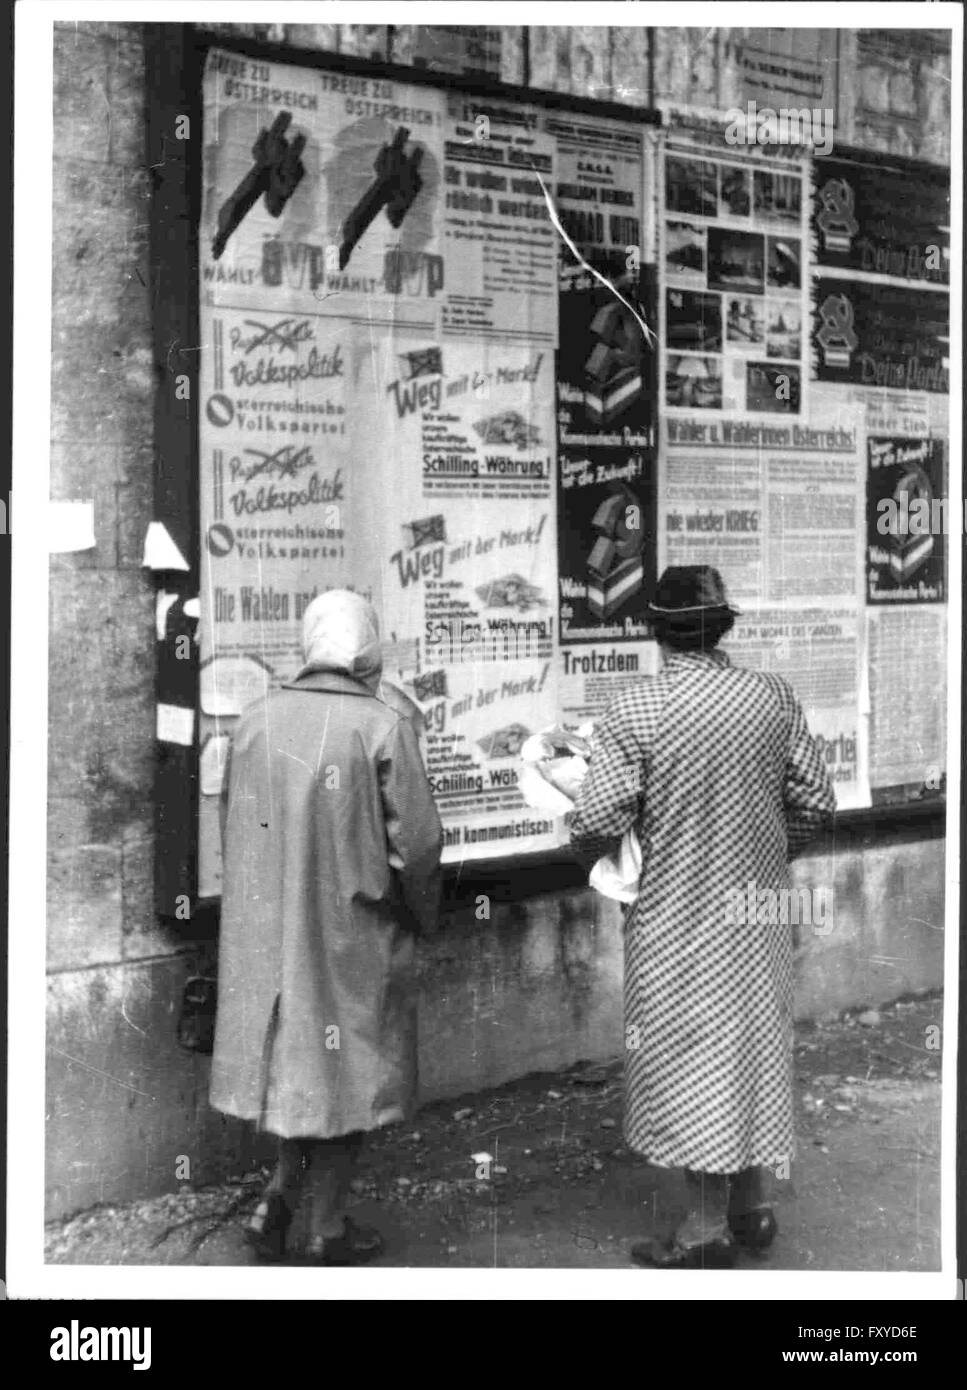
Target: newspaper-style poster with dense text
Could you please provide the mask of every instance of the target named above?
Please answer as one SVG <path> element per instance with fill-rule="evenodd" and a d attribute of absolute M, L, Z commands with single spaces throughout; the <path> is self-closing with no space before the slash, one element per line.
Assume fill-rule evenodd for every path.
<path fill-rule="evenodd" d="M 663 426 L 664 483 L 659 511 L 663 564 L 713 564 L 721 571 L 730 599 L 742 613 L 723 648 L 741 665 L 780 674 L 792 684 L 827 761 L 841 810 L 869 804 L 864 721 L 860 714 L 863 667 L 863 635 L 859 601 L 862 555 L 859 539 L 864 513 L 861 441 L 856 427 L 830 416 L 825 423 L 710 420 L 697 415 L 666 420 Z"/>
<path fill-rule="evenodd" d="M 854 602 L 826 608 L 812 607 L 772 609 L 761 607 L 744 613 L 722 647 L 739 665 L 780 675 L 790 682 L 804 709 L 809 727 L 828 768 L 839 810 L 868 806 L 870 799 L 865 720 L 861 713 L 862 659 L 862 619 Z"/>
<path fill-rule="evenodd" d="M 540 344 L 549 350 L 557 346 L 556 239 L 540 184 L 551 185 L 554 173 L 554 141 L 541 129 L 539 109 L 524 105 L 498 104 L 455 94 L 448 100 L 445 133 L 445 242 L 447 263 L 454 268 L 444 297 L 443 330 L 447 337 Z"/>
<path fill-rule="evenodd" d="M 833 420 L 823 424 L 714 420 L 696 415 L 668 419 L 663 426 L 665 473 L 660 519 L 664 564 L 713 564 L 720 570 L 730 595 L 738 605 L 855 601 L 858 593 L 858 530 L 862 521 L 862 446 L 855 426 Z"/>
<path fill-rule="evenodd" d="M 905 605 L 869 611 L 867 620 L 870 700 L 870 781 L 874 789 L 903 787 L 918 795 L 940 791 L 946 762 L 946 669 L 947 607 Z"/>

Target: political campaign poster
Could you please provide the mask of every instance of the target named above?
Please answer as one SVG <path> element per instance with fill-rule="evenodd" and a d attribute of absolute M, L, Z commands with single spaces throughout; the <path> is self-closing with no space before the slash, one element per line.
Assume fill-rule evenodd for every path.
<path fill-rule="evenodd" d="M 908 280 L 947 285 L 950 279 L 950 171 L 931 167 L 915 159 L 837 151 L 835 157 L 816 158 L 813 169 L 812 218 L 816 264 Z"/>
<path fill-rule="evenodd" d="M 938 438 L 917 439 L 869 434 L 867 441 L 867 603 L 871 605 L 902 603 L 940 603 L 946 600 L 945 565 L 946 534 L 951 523 L 945 478 L 945 442 Z"/>
<path fill-rule="evenodd" d="M 911 287 L 878 280 L 833 278 L 820 275 L 813 282 L 811 335 L 814 379 L 830 383 L 889 388 L 898 391 L 949 394 L 949 297 L 946 291 Z"/>
<path fill-rule="evenodd" d="M 359 576 L 381 614 L 386 639 L 384 671 L 425 713 L 427 763 L 447 837 L 446 856 L 455 859 L 550 848 L 556 843 L 556 824 L 537 827 L 517 790 L 517 756 L 524 739 L 556 718 L 556 501 L 553 483 L 554 437 L 554 353 L 547 348 L 490 342 L 385 340 L 376 345 L 360 333 L 351 378 L 352 395 L 367 404 L 359 413 L 355 436 L 360 468 Z"/>
<path fill-rule="evenodd" d="M 554 208 L 559 226 L 560 336 L 557 376 L 558 510 L 558 567 L 560 634 L 562 644 L 603 644 L 601 660 L 616 662 L 605 650 L 609 643 L 644 643 L 651 635 L 643 607 L 655 580 L 656 417 L 654 391 L 657 350 L 654 278 L 643 262 L 643 134 L 641 128 L 601 118 L 553 112 L 546 119 L 559 144 Z M 561 668 L 571 687 L 579 665 L 564 658 Z M 596 703 L 586 694 L 577 701 L 585 710 Z M 633 658 L 636 670 L 644 656 Z"/>

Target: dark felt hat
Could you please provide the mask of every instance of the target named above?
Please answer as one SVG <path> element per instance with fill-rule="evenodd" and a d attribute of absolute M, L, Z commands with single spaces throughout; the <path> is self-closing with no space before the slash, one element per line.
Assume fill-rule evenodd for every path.
<path fill-rule="evenodd" d="M 653 599 L 647 606 L 648 613 L 656 617 L 699 621 L 707 615 L 728 613 L 739 617 L 741 612 L 729 604 L 721 576 L 716 568 L 706 565 L 667 566 L 658 582 Z"/>

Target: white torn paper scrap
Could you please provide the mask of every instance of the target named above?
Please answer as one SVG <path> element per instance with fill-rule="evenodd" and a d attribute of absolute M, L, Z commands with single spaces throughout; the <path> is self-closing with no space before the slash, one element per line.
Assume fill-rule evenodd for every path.
<path fill-rule="evenodd" d="M 230 742 L 230 735 L 211 735 L 206 741 L 200 755 L 199 777 L 201 795 L 206 796 L 218 796 L 222 789 L 227 755 Z"/>
<path fill-rule="evenodd" d="M 89 550 L 96 547 L 92 501 L 50 501 L 48 516 L 49 553 L 73 553 Z"/>
<path fill-rule="evenodd" d="M 641 328 L 646 341 L 653 346 L 657 346 L 657 339 L 639 311 L 618 290 L 614 285 L 585 259 L 562 225 L 552 198 L 543 179 L 535 166 L 530 165 L 542 190 L 552 224 L 578 262 L 596 279 L 603 285 L 622 303 L 627 307 Z"/>
<path fill-rule="evenodd" d="M 190 567 L 165 525 L 160 522 L 150 522 L 145 538 L 142 566 L 157 570 L 172 570 L 189 571 Z"/>
<path fill-rule="evenodd" d="M 206 714 L 218 717 L 238 716 L 246 706 L 267 693 L 271 676 L 270 670 L 255 658 L 243 654 L 211 658 L 202 664 L 200 675 L 200 698 L 202 711 Z"/>
<path fill-rule="evenodd" d="M 185 601 L 183 605 L 183 611 L 186 617 L 198 620 L 200 617 L 200 601 L 198 597 L 194 597 Z"/>
<path fill-rule="evenodd" d="M 159 591 L 156 597 L 156 631 L 158 640 L 163 641 L 165 637 L 168 611 L 178 598 L 178 594 Z"/>
<path fill-rule="evenodd" d="M 194 739 L 194 728 L 195 712 L 193 708 L 158 703 L 157 708 L 157 741 L 187 746 L 191 746 Z"/>

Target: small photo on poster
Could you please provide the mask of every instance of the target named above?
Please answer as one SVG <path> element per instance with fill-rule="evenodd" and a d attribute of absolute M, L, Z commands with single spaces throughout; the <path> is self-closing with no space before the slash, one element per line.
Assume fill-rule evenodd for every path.
<path fill-rule="evenodd" d="M 665 271 L 668 278 L 704 285 L 706 274 L 706 228 L 699 224 L 667 220 L 665 231 Z"/>
<path fill-rule="evenodd" d="M 769 236 L 767 240 L 767 274 L 766 278 L 768 286 L 783 289 L 799 289 L 801 284 L 801 244 L 798 238 L 780 238 Z"/>
<path fill-rule="evenodd" d="M 765 255 L 764 236 L 755 234 L 715 227 L 708 230 L 708 284 L 710 289 L 743 290 L 762 293 L 764 285 Z"/>
<path fill-rule="evenodd" d="M 728 344 L 737 347 L 746 347 L 761 350 L 765 340 L 764 333 L 764 301 L 754 297 L 726 296 L 725 338 Z"/>
<path fill-rule="evenodd" d="M 752 201 L 750 183 L 749 170 L 740 167 L 723 165 L 719 167 L 719 184 L 718 213 L 719 217 L 745 217 L 749 215 Z"/>
<path fill-rule="evenodd" d="M 746 408 L 750 411 L 791 414 L 798 414 L 800 410 L 801 388 L 800 368 L 797 364 L 750 362 L 746 364 Z"/>
<path fill-rule="evenodd" d="M 717 170 L 716 165 L 707 161 L 670 157 L 666 161 L 665 201 L 667 210 L 715 218 L 718 209 Z"/>
<path fill-rule="evenodd" d="M 755 171 L 753 179 L 753 206 L 755 215 L 759 218 L 799 223 L 802 209 L 802 178 L 798 175 L 784 174 L 768 171 Z"/>
<path fill-rule="evenodd" d="M 668 348 L 683 351 L 720 352 L 722 347 L 721 296 L 698 291 L 669 289 L 666 292 L 666 344 Z"/>
<path fill-rule="evenodd" d="M 766 300 L 765 304 L 766 320 L 766 354 L 770 357 L 777 357 L 789 359 L 799 359 L 801 355 L 801 306 L 797 300 Z"/>
<path fill-rule="evenodd" d="M 672 407 L 682 407 L 716 409 L 722 409 L 722 366 L 720 358 L 704 356 L 670 354 L 667 359 L 665 382 L 666 404 Z"/>

